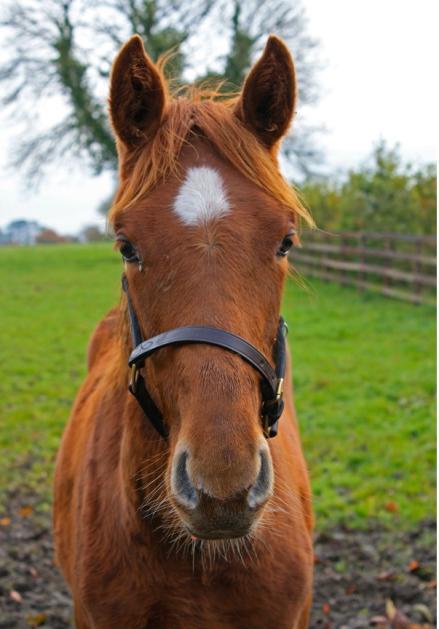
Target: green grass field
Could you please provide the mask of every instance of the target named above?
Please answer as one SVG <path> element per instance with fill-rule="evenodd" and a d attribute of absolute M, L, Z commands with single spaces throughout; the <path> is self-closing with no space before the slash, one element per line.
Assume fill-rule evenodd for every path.
<path fill-rule="evenodd" d="M 291 283 L 287 287 L 283 311 L 290 326 L 290 341 L 293 353 L 296 400 L 305 450 L 313 483 L 315 509 L 318 529 L 342 520 L 353 526 L 367 526 L 372 517 L 394 526 L 406 528 L 435 513 L 435 313 L 431 307 L 417 307 L 371 295 L 365 297 L 350 289 L 314 282 L 309 292 Z M 118 300 L 121 265 L 110 244 L 0 249 L 0 354 L 1 358 L 0 475 L 4 499 L 6 489 L 26 485 L 41 492 L 43 506 L 48 504 L 54 455 L 76 391 L 84 375 L 87 340 L 97 321 Z"/>

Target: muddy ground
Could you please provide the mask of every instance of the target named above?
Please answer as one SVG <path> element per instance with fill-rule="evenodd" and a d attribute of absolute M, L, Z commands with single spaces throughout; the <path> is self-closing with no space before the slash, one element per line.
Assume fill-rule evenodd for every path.
<path fill-rule="evenodd" d="M 311 623 L 311 628 L 338 629 L 371 627 L 407 629 L 422 626 L 436 627 L 435 526 L 434 522 L 425 522 L 415 532 L 389 532 L 375 525 L 372 530 L 361 532 L 339 527 L 315 536 L 315 593 Z M 47 629 L 61 629 L 71 626 L 71 606 L 68 592 L 53 562 L 53 552 L 50 529 L 50 514 L 37 511 L 36 498 L 23 500 L 16 496 L 11 498 L 7 510 L 0 515 L 0 629 L 22 629 L 41 626 Z M 385 621 L 387 600 L 387 610 L 393 621 Z M 399 612 L 395 618 L 395 607 Z"/>

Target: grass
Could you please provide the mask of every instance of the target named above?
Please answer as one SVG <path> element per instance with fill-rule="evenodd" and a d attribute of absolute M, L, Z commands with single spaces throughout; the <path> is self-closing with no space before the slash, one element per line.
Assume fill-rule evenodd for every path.
<path fill-rule="evenodd" d="M 353 289 L 315 282 L 312 293 L 307 294 L 297 287 L 290 287 L 285 296 L 284 311 L 290 324 L 290 341 L 292 348 L 296 405 L 300 420 L 304 448 L 311 472 L 317 521 L 327 524 L 342 520 L 351 525 L 367 525 L 368 519 L 374 518 L 406 528 L 426 517 L 434 517 L 436 468 L 435 399 L 436 372 L 435 365 L 435 311 L 429 306 L 418 307 L 372 295 L 360 295 Z"/>
<path fill-rule="evenodd" d="M 395 302 L 376 296 L 361 296 L 351 289 L 317 283 L 309 293 L 291 283 L 287 287 L 283 310 L 290 325 L 290 341 L 293 352 L 296 399 L 304 446 L 312 477 L 317 524 L 319 529 L 341 520 L 355 526 L 367 526 L 371 517 L 405 529 L 434 514 L 435 476 L 435 354 L 434 350 L 435 318 L 433 309 Z M 0 249 L 0 353 L 1 357 L 0 474 L 4 497 L 6 489 L 26 485 L 40 492 L 43 502 L 47 507 L 55 452 L 77 388 L 84 375 L 87 340 L 96 323 L 118 299 L 121 267 L 109 244 Z"/>

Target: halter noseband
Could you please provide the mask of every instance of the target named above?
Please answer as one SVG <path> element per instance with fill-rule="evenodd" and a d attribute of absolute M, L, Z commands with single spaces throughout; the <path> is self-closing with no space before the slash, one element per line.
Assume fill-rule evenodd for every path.
<path fill-rule="evenodd" d="M 285 338 L 288 330 L 284 319 L 280 316 L 276 339 L 272 350 L 275 367 L 273 368 L 262 353 L 250 343 L 241 337 L 221 329 L 205 326 L 192 326 L 176 328 L 142 341 L 139 323 L 133 308 L 128 289 L 127 277 L 122 275 L 122 289 L 126 292 L 133 348 L 128 363 L 131 369 L 129 389 L 138 402 L 150 422 L 161 436 L 166 439 L 168 434 L 162 415 L 148 392 L 144 378 L 139 371 L 144 365 L 146 359 L 154 352 L 161 348 L 172 345 L 191 344 L 208 344 L 220 347 L 239 355 L 262 375 L 261 386 L 262 403 L 261 416 L 265 437 L 270 438 L 276 436 L 278 431 L 278 422 L 284 408 L 283 387 L 286 364 L 286 349 Z"/>

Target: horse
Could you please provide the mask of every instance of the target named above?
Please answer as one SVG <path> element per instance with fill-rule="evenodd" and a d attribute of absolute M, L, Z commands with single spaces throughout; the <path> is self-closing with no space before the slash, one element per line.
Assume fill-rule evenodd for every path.
<path fill-rule="evenodd" d="M 299 220 L 312 220 L 294 188 L 281 177 L 277 153 L 293 117 L 297 93 L 294 63 L 284 42 L 272 34 L 238 94 L 226 95 L 191 86 L 184 94 L 172 94 L 162 66 L 147 57 L 141 38 L 135 34 L 117 53 L 110 79 L 109 113 L 119 158 L 119 186 L 108 218 L 123 262 L 123 288 L 120 301 L 96 327 L 88 347 L 88 372 L 78 394 L 57 455 L 54 489 L 54 534 L 56 559 L 72 594 L 77 629 L 212 629 L 307 628 L 312 594 L 313 557 L 311 491 L 293 404 L 290 357 L 285 352 L 285 326 L 279 317 L 283 286 L 288 272 L 288 250 L 296 243 Z"/>

